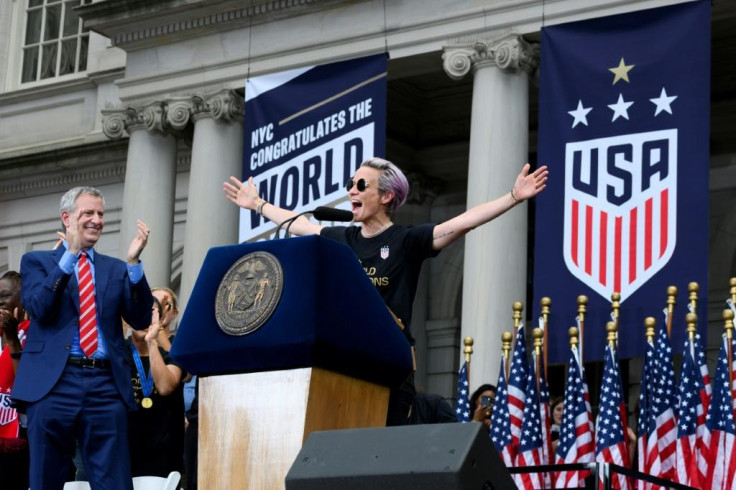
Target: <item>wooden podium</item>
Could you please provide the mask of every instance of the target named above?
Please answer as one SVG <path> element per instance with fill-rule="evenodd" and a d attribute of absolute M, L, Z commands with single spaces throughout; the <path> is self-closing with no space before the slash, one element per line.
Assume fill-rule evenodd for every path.
<path fill-rule="evenodd" d="M 180 325 L 171 354 L 188 371 L 200 376 L 198 486 L 203 489 L 283 489 L 285 476 L 309 434 L 315 430 L 373 427 L 385 425 L 390 387 L 399 385 L 413 372 L 410 346 L 350 249 L 334 241 L 314 236 L 211 249 L 206 257 Z M 277 259 L 283 269 L 283 290 L 277 306 L 263 326 L 246 335 L 230 335 L 220 328 L 215 317 L 215 306 L 218 287 L 232 265 L 243 257 L 255 252 L 266 252 Z"/>

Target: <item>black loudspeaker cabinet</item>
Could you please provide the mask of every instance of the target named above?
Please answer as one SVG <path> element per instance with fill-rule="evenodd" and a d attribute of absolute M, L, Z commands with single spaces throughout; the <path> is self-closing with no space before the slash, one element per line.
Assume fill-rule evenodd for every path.
<path fill-rule="evenodd" d="M 487 431 L 479 422 L 405 426 L 384 428 L 356 429 L 314 432 L 309 436 L 285 478 L 286 490 L 372 490 L 376 489 L 425 490 L 438 489 L 497 490 L 517 488 L 491 442 Z"/>

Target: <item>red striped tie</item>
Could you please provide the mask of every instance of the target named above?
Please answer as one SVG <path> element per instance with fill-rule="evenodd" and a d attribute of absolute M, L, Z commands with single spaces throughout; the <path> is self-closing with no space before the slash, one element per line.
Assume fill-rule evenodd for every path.
<path fill-rule="evenodd" d="M 83 252 L 80 258 L 78 266 L 80 311 L 80 322 L 79 324 L 80 346 L 88 358 L 97 350 L 97 325 L 95 297 L 91 269 L 86 252 Z"/>

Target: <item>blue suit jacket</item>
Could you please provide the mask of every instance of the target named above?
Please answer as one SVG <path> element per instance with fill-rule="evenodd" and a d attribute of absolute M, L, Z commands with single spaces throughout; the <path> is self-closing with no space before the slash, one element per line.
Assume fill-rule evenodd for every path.
<path fill-rule="evenodd" d="M 75 333 L 79 327 L 79 299 L 78 284 L 75 274 L 65 274 L 58 265 L 65 249 L 61 247 L 53 251 L 35 251 L 24 254 L 21 261 L 21 299 L 31 321 L 12 393 L 13 401 L 32 403 L 44 397 L 58 381 L 66 365 Z M 116 386 L 122 398 L 132 410 L 136 407 L 132 393 L 131 370 L 126 349 L 124 344 L 121 317 L 135 329 L 144 329 L 150 325 L 153 300 L 145 275 L 136 285 L 130 283 L 126 265 L 124 261 L 95 252 L 95 282 L 96 304 L 99 322 L 98 327 L 105 339 L 112 371 Z"/>

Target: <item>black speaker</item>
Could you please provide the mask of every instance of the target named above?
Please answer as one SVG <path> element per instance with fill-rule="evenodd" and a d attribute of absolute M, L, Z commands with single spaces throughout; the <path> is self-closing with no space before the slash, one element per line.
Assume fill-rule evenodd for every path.
<path fill-rule="evenodd" d="M 309 436 L 285 478 L 286 490 L 323 490 L 327 489 L 354 490 L 393 489 L 410 490 L 415 489 L 432 490 L 470 489 L 474 490 L 509 489 L 517 488 L 492 444 L 485 428 L 478 422 L 405 426 L 384 428 L 356 429 L 315 432 Z"/>

